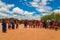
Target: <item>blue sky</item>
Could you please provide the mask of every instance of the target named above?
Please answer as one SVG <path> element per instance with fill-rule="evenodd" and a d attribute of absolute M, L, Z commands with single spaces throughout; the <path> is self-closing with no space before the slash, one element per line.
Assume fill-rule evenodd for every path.
<path fill-rule="evenodd" d="M 30 19 L 40 20 L 40 17 L 50 13 L 53 12 L 60 12 L 60 0 L 0 0 L 0 18 L 11 18 L 12 17 L 20 20 L 23 19 L 27 19 L 32 20 Z"/>

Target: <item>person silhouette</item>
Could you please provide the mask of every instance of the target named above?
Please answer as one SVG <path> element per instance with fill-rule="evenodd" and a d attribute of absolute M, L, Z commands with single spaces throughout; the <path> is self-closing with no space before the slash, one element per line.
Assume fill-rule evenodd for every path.
<path fill-rule="evenodd" d="M 15 25 L 14 26 L 14 21 L 13 19 L 11 23 L 12 25 L 12 29 L 14 29 Z"/>
<path fill-rule="evenodd" d="M 8 29 L 11 29 L 11 22 L 12 21 L 8 20 Z"/>
<path fill-rule="evenodd" d="M 24 20 L 24 28 L 27 28 L 26 20 Z"/>
<path fill-rule="evenodd" d="M 2 32 L 6 33 L 5 32 L 7 31 L 6 27 L 6 23 L 4 19 L 2 19 Z"/>
<path fill-rule="evenodd" d="M 18 20 L 15 21 L 16 25 L 16 28 L 18 28 Z"/>

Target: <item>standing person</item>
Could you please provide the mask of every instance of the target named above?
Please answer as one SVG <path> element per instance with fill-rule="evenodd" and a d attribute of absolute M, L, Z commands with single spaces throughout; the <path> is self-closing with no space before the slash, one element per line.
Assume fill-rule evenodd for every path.
<path fill-rule="evenodd" d="M 2 32 L 4 32 L 4 34 L 7 30 L 6 27 L 7 29 L 6 24 L 6 23 L 4 19 L 2 19 Z"/>
<path fill-rule="evenodd" d="M 16 20 L 16 28 L 18 28 L 18 20 Z"/>
<path fill-rule="evenodd" d="M 45 22 L 47 23 L 47 28 L 51 27 L 49 25 L 49 21 Z"/>
<path fill-rule="evenodd" d="M 29 21 L 29 29 L 31 25 L 31 21 Z"/>
<path fill-rule="evenodd" d="M 39 20 L 37 23 L 37 27 L 39 28 Z"/>
<path fill-rule="evenodd" d="M 43 24 L 43 28 L 47 29 L 45 28 L 47 28 L 47 24 L 45 20 L 44 20 Z"/>
<path fill-rule="evenodd" d="M 8 20 L 8 29 L 12 28 L 11 27 L 11 22 L 12 21 Z"/>
<path fill-rule="evenodd" d="M 57 32 L 58 26 L 58 22 L 55 22 L 54 28 Z"/>
<path fill-rule="evenodd" d="M 31 24 L 31 29 L 32 27 L 32 20 L 30 26 Z"/>
<path fill-rule="evenodd" d="M 36 21 L 36 28 L 38 28 L 38 21 Z"/>
<path fill-rule="evenodd" d="M 27 28 L 26 20 L 24 20 L 24 28 Z"/>
<path fill-rule="evenodd" d="M 28 20 L 26 20 L 26 28 L 28 24 Z"/>
<path fill-rule="evenodd" d="M 43 21 L 43 29 L 45 26 L 45 21 Z"/>
<path fill-rule="evenodd" d="M 28 25 L 28 20 L 26 20 L 26 25 Z"/>
<path fill-rule="evenodd" d="M 33 24 L 33 28 L 37 27 L 36 26 L 36 21 L 34 19 Z"/>
<path fill-rule="evenodd" d="M 52 29 L 54 29 L 55 21 L 51 22 L 54 23 L 52 25 Z"/>
<path fill-rule="evenodd" d="M 12 28 L 13 30 L 15 26 L 14 23 L 15 25 L 14 20 L 12 20 L 11 24 L 12 22 Z"/>
<path fill-rule="evenodd" d="M 45 30 L 47 27 L 47 22 L 45 20 Z"/>
<path fill-rule="evenodd" d="M 42 26 L 44 29 L 44 20 L 42 20 Z"/>
<path fill-rule="evenodd" d="M 51 29 L 53 25 L 53 21 L 50 21 L 50 29 Z"/>
<path fill-rule="evenodd" d="M 38 23 L 38 27 L 41 28 L 42 26 L 42 21 L 39 21 Z"/>
<path fill-rule="evenodd" d="M 31 27 L 32 29 L 32 21 L 29 21 L 29 29 Z"/>

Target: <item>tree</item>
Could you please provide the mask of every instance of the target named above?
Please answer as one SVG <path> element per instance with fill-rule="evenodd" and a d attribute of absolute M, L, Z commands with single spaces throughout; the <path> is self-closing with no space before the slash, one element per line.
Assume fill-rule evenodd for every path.
<path fill-rule="evenodd" d="M 53 13 L 55 12 L 51 13 L 50 15 L 46 15 L 41 17 L 41 20 L 60 20 L 60 14 L 58 13 Z"/>

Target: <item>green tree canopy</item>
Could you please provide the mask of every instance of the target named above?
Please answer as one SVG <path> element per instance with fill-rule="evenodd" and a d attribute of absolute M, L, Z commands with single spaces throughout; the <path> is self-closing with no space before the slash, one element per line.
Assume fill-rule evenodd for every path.
<path fill-rule="evenodd" d="M 43 16 L 42 15 L 41 20 L 60 20 L 60 13 L 53 13 L 55 12 L 51 13 L 48 15 Z"/>

